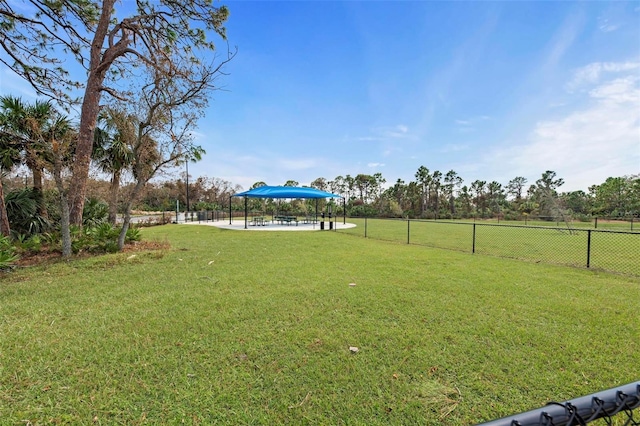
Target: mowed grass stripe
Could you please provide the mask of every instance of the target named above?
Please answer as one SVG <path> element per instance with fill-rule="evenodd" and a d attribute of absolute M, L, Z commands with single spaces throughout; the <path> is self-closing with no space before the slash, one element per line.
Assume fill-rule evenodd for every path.
<path fill-rule="evenodd" d="M 62 422 L 66 423 L 141 424 L 176 423 L 205 424 L 469 424 L 537 407 L 549 401 L 570 398 L 636 380 L 640 361 L 640 326 L 635 319 L 640 308 L 640 282 L 629 277 L 357 238 L 333 232 L 275 233 L 224 231 L 209 227 L 171 225 L 143 230 L 145 238 L 170 241 L 171 249 L 163 252 L 119 254 L 21 271 L 4 277 L 0 285 L 0 417 L 5 424 Z M 359 352 L 353 355 L 348 347 L 357 345 Z"/>

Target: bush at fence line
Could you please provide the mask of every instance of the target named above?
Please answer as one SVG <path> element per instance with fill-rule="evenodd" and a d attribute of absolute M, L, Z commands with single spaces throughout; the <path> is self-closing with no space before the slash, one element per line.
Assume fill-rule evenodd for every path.
<path fill-rule="evenodd" d="M 585 214 L 573 214 L 573 220 L 574 220 L 587 223 L 593 221 L 593 217 L 589 215 Z"/>
<path fill-rule="evenodd" d="M 370 206 L 364 205 L 358 205 L 351 208 L 349 214 L 350 216 L 359 217 L 376 217 L 378 213 L 378 211 L 374 208 Z"/>

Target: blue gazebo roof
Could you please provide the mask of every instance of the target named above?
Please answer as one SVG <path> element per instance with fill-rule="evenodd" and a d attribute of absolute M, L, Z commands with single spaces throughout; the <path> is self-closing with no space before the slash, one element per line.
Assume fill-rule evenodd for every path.
<path fill-rule="evenodd" d="M 239 197 L 260 198 L 296 198 L 309 199 L 332 198 L 344 198 L 340 195 L 318 190 L 314 188 L 304 187 L 274 186 L 261 186 L 245 192 L 234 194 L 233 196 Z"/>

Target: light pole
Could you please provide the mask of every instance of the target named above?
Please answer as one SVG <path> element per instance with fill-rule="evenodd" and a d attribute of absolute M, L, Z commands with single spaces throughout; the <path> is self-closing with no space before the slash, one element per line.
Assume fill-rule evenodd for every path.
<path fill-rule="evenodd" d="M 189 159 L 187 158 L 185 162 L 186 168 L 186 212 L 189 212 L 190 208 L 189 199 L 189 179 L 188 165 Z"/>

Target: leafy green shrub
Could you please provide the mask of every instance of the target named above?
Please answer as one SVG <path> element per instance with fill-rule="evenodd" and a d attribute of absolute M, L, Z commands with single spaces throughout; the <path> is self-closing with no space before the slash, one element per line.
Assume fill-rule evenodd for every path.
<path fill-rule="evenodd" d="M 10 238 L 5 236 L 0 236 L 0 270 L 6 270 L 12 268 L 15 264 L 15 262 L 19 259 L 19 255 L 16 254 Z"/>
<path fill-rule="evenodd" d="M 94 253 L 99 253 L 103 252 L 112 253 L 118 251 L 118 239 L 121 229 L 120 227 L 115 227 L 107 222 L 103 222 L 93 226 L 85 226 L 82 230 L 76 227 L 72 227 L 71 238 L 72 236 L 72 252 L 77 253 L 83 251 Z M 134 241 L 140 241 L 142 237 L 139 228 L 132 227 L 128 229 L 125 239 L 125 243 L 130 243 Z"/>
<path fill-rule="evenodd" d="M 7 216 L 11 226 L 12 233 L 16 236 L 22 234 L 28 236 L 44 232 L 52 227 L 48 219 L 38 214 L 38 203 L 35 195 L 32 189 L 22 189 L 7 193 L 5 200 L 5 204 L 7 212 Z"/>
<path fill-rule="evenodd" d="M 15 249 L 24 252 L 29 252 L 36 253 L 41 251 L 42 245 L 42 240 L 39 234 L 29 236 L 25 234 L 18 234 L 13 242 Z"/>
<path fill-rule="evenodd" d="M 356 205 L 350 209 L 349 214 L 350 217 L 373 217 L 377 216 L 377 211 L 374 207 L 366 205 Z"/>
<path fill-rule="evenodd" d="M 111 247 L 113 242 L 117 243 L 118 230 L 108 223 L 104 222 L 97 225 L 91 226 L 86 226 L 81 229 L 72 226 L 71 232 L 72 246 L 72 252 L 77 253 L 82 251 L 95 252 L 104 252 Z"/>
<path fill-rule="evenodd" d="M 135 241 L 139 241 L 143 238 L 142 237 L 140 230 L 136 227 L 129 227 L 126 234 L 125 241 L 127 243 L 131 243 Z"/>
<path fill-rule="evenodd" d="M 85 203 L 83 211 L 83 222 L 84 226 L 94 226 L 102 223 L 106 221 L 108 216 L 108 205 L 102 201 L 94 197 L 90 197 Z"/>
<path fill-rule="evenodd" d="M 574 220 L 578 220 L 578 221 L 587 223 L 592 221 L 593 219 L 591 215 L 583 214 L 574 214 L 573 216 Z"/>

